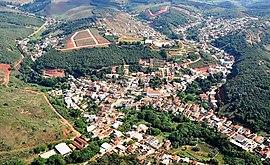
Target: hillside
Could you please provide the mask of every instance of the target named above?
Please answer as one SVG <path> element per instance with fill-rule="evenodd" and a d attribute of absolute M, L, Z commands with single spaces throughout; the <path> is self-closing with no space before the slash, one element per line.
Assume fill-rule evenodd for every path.
<path fill-rule="evenodd" d="M 41 146 L 45 146 L 56 141 L 62 140 L 66 138 L 63 134 L 63 132 L 67 127 L 62 124 L 60 119 L 51 108 L 44 97 L 42 93 L 33 91 L 33 88 L 17 79 L 12 75 L 11 77 L 10 88 L 0 87 L 0 110 L 0 131 L 2 132 L 0 135 L 0 165 L 7 161 L 19 159 L 29 163 L 33 158 L 37 156 L 37 154 L 33 152 L 34 148 Z"/>
<path fill-rule="evenodd" d="M 149 58 L 154 57 L 161 58 L 161 55 L 157 52 L 152 51 L 148 48 L 142 46 L 124 47 L 118 47 L 113 45 L 108 48 L 103 48 L 83 49 L 72 51 L 67 51 L 63 52 L 54 50 L 52 50 L 37 60 L 35 64 L 36 70 L 40 71 L 46 68 L 62 68 L 71 73 L 75 74 L 80 75 L 87 73 L 90 69 L 98 69 L 109 66 L 123 64 L 124 62 L 127 64 L 137 64 L 140 58 Z"/>
<path fill-rule="evenodd" d="M 228 81 L 225 85 L 225 94 L 226 98 L 225 105 L 222 111 L 223 111 L 230 117 L 256 131 L 264 130 L 266 131 L 270 131 L 269 127 L 270 121 L 269 117 L 270 113 L 270 84 L 269 80 L 270 60 L 270 53 L 261 46 L 257 44 L 250 45 L 246 41 L 246 36 L 242 34 L 225 37 L 215 42 L 215 46 L 221 47 L 231 42 L 230 46 L 226 46 L 226 51 L 232 54 L 237 58 L 232 74 L 229 76 Z"/>
<path fill-rule="evenodd" d="M 5 63 L 12 64 L 20 58 L 20 54 L 16 46 L 16 39 L 21 39 L 27 36 L 33 32 L 34 30 L 32 29 L 36 29 L 43 24 L 42 20 L 27 16 L 23 15 L 19 13 L 4 12 L 0 12 L 0 21 L 1 19 L 0 26 L 0 42 L 1 40 L 0 47 L 0 63 Z"/>
<path fill-rule="evenodd" d="M 35 2 L 23 6 L 22 9 L 27 11 L 30 12 L 38 14 L 43 15 L 60 18 L 63 19 L 73 20 L 77 19 L 86 18 L 93 16 L 93 12 L 97 10 L 105 9 L 110 8 L 115 10 L 117 8 L 118 4 L 112 1 L 102 0 L 51 0 L 35 0 Z"/>

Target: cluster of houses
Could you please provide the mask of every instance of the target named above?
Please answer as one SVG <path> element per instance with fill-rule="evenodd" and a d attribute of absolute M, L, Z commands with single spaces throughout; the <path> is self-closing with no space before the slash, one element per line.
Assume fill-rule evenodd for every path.
<path fill-rule="evenodd" d="M 147 164 L 147 158 L 152 158 L 159 161 L 163 164 L 167 164 L 183 162 L 197 164 L 203 164 L 196 161 L 174 155 L 165 154 L 165 152 L 171 149 L 171 142 L 168 140 L 163 140 L 161 141 L 155 137 L 147 134 L 148 127 L 144 124 L 133 125 L 128 132 L 124 132 L 117 129 L 124 123 L 120 121 L 125 117 L 125 114 L 114 109 L 109 106 L 104 105 L 99 112 L 95 115 L 90 115 L 84 114 L 84 118 L 90 123 L 87 127 L 87 131 L 93 138 L 97 138 L 101 140 L 106 138 L 111 140 L 100 145 L 100 154 L 97 156 L 100 157 L 105 154 L 109 154 L 116 153 L 122 155 L 136 154 L 141 163 Z"/>
<path fill-rule="evenodd" d="M 61 37 L 55 37 L 49 36 L 43 39 L 43 38 L 39 40 L 31 40 L 31 37 L 33 37 L 44 30 L 48 29 L 51 25 L 58 23 L 58 21 L 54 19 L 50 18 L 46 18 L 46 22 L 40 27 L 39 31 L 37 31 L 27 37 L 22 40 L 17 40 L 17 44 L 21 47 L 23 51 L 28 53 L 30 54 L 33 61 L 35 61 L 35 60 L 43 55 L 49 47 L 56 47 L 63 38 L 65 36 Z M 45 19 L 44 17 L 43 19 Z"/>
<path fill-rule="evenodd" d="M 49 93 L 52 95 L 63 95 L 67 108 L 78 109 L 84 111 L 83 116 L 87 122 L 87 131 L 91 137 L 101 139 L 110 138 L 109 142 L 103 143 L 100 147 L 100 156 L 107 153 L 130 154 L 137 154 L 142 163 L 148 160 L 145 158 L 153 158 L 164 164 L 169 164 L 179 162 L 202 164 L 187 158 L 182 158 L 176 155 L 165 154 L 171 147 L 171 142 L 165 139 L 161 141 L 155 137 L 147 134 L 148 127 L 145 124 L 133 125 L 129 132 L 124 132 L 119 130 L 124 123 L 122 121 L 125 117 L 124 113 L 118 111 L 119 108 L 134 109 L 139 109 L 143 106 L 148 105 L 152 105 L 156 110 L 163 111 L 169 111 L 175 113 L 181 113 L 190 119 L 195 121 L 204 122 L 218 131 L 227 135 L 231 143 L 240 147 L 249 152 L 255 152 L 263 158 L 270 158 L 270 139 L 250 132 L 252 131 L 239 125 L 234 125 L 231 121 L 226 118 L 215 115 L 214 109 L 218 108 L 217 91 L 226 81 L 226 76 L 229 74 L 234 62 L 234 58 L 220 49 L 208 44 L 215 39 L 237 30 L 241 30 L 249 22 L 250 18 L 241 18 L 226 20 L 217 19 L 210 17 L 206 23 L 206 27 L 201 29 L 199 37 L 201 42 L 197 43 L 185 40 L 183 43 L 188 42 L 187 46 L 191 45 L 211 55 L 218 63 L 205 67 L 190 69 L 190 73 L 184 74 L 179 70 L 187 69 L 187 65 L 153 59 L 146 60 L 140 59 L 139 64 L 144 68 L 155 68 L 154 72 L 146 73 L 141 72 L 133 73 L 129 73 L 128 66 L 124 66 L 124 76 L 121 80 L 111 81 L 111 79 L 121 77 L 116 71 L 117 66 L 112 67 L 112 73 L 107 75 L 107 80 L 92 81 L 86 78 L 80 78 L 76 79 L 70 75 L 69 80 L 70 89 L 64 91 L 60 90 L 54 90 Z M 177 91 L 186 90 L 187 86 L 198 78 L 206 79 L 208 75 L 212 75 L 217 73 L 223 73 L 223 81 L 213 86 L 210 90 L 200 95 L 201 100 L 209 104 L 211 109 L 206 109 L 197 104 L 186 104 L 181 102 L 181 98 L 177 97 Z M 156 41 L 147 39 L 145 44 L 153 44 L 160 48 L 166 45 L 172 46 L 176 42 L 166 41 Z M 154 77 L 158 77 L 167 82 L 156 89 L 151 87 L 150 82 Z M 93 114 L 85 110 L 89 107 L 89 99 L 93 100 L 100 108 L 98 112 Z M 192 26 L 198 26 L 195 22 Z M 214 23 L 214 20 L 218 21 Z"/>
<path fill-rule="evenodd" d="M 226 117 L 222 117 L 215 115 L 213 110 L 207 110 L 197 105 L 185 105 L 184 107 L 179 110 L 187 117 L 192 120 L 197 121 L 200 123 L 207 123 L 208 126 L 214 128 L 218 131 L 227 135 L 229 139 L 230 142 L 239 147 L 249 152 L 253 152 L 257 153 L 260 157 L 264 159 L 266 158 L 270 158 L 270 138 L 263 137 L 254 133 L 253 133 L 248 129 L 240 125 L 234 125 L 230 119 L 229 121 Z M 205 101 L 205 96 L 201 97 L 202 101 Z"/>
<path fill-rule="evenodd" d="M 138 158 L 143 161 L 149 157 L 154 158 L 164 164 L 168 164 L 176 162 L 194 162 L 192 160 L 174 155 L 168 155 L 163 152 L 170 148 L 171 144 L 168 140 L 160 141 L 155 137 L 146 134 L 148 127 L 143 124 L 132 126 L 131 131 L 126 132 L 122 132 L 117 129 L 123 125 L 122 119 L 126 116 L 124 113 L 117 111 L 118 108 L 139 109 L 145 105 L 151 105 L 156 109 L 162 111 L 170 111 L 174 113 L 182 113 L 188 117 L 202 119 L 201 115 L 208 112 L 195 103 L 194 105 L 181 103 L 181 98 L 177 97 L 176 91 L 185 90 L 187 85 L 199 77 L 206 78 L 210 73 L 221 72 L 227 73 L 226 66 L 216 66 L 203 70 L 198 70 L 192 69 L 190 74 L 179 74 L 179 70 L 184 67 L 180 64 L 169 62 L 162 60 L 150 59 L 148 60 L 140 60 L 140 65 L 145 68 L 154 67 L 158 63 L 158 68 L 154 72 L 148 73 L 139 72 L 135 73 L 131 73 L 124 71 L 125 78 L 114 82 L 109 79 L 113 76 L 119 76 L 116 72 L 116 67 L 113 67 L 112 74 L 107 75 L 108 81 L 94 81 L 84 78 L 80 78 L 76 79 L 70 75 L 69 80 L 69 89 L 64 91 L 60 90 L 54 90 L 48 93 L 54 96 L 59 95 L 63 95 L 67 108 L 78 109 L 84 111 L 83 116 L 88 123 L 87 130 L 92 137 L 100 139 L 109 138 L 110 142 L 105 143 L 101 145 L 100 150 L 101 156 L 106 153 L 132 154 L 139 153 Z M 166 81 L 167 83 L 156 89 L 150 88 L 150 82 L 156 75 Z M 86 111 L 88 104 L 87 98 L 93 100 L 101 108 L 97 113 L 93 114 Z M 204 98 L 206 102 L 210 99 L 214 104 L 216 101 L 214 95 L 217 88 L 212 87 L 213 91 L 205 94 Z M 128 66 L 124 66 L 124 70 L 128 70 Z M 175 79 L 181 80 L 176 83 Z"/>
<path fill-rule="evenodd" d="M 156 159 L 165 164 L 175 162 L 177 156 L 173 155 L 167 155 L 160 152 L 160 148 L 169 148 L 164 144 L 169 144 L 169 141 L 160 141 L 154 136 L 147 135 L 147 126 L 142 124 L 132 127 L 131 131 L 126 132 L 122 132 L 117 129 L 123 125 L 122 119 L 125 117 L 125 114 L 117 110 L 118 108 L 139 109 L 145 105 L 152 105 L 156 110 L 163 111 L 170 111 L 174 113 L 181 113 L 192 120 L 201 122 L 205 122 L 210 126 L 227 135 L 228 135 L 230 142 L 242 148 L 247 151 L 253 152 L 257 152 L 265 158 L 269 157 L 270 151 L 268 143 L 269 139 L 257 135 L 250 132 L 250 130 L 238 125 L 233 125 L 231 121 L 224 117 L 220 117 L 215 115 L 213 110 L 207 110 L 197 104 L 185 104 L 181 102 L 181 98 L 177 97 L 176 92 L 181 90 L 185 90 L 187 85 L 191 83 L 198 77 L 205 78 L 210 74 L 221 72 L 226 76 L 228 74 L 232 64 L 231 57 L 224 56 L 220 61 L 221 65 L 215 65 L 206 69 L 191 69 L 191 74 L 184 74 L 180 75 L 177 71 L 183 67 L 179 64 L 165 61 L 152 59 L 148 60 L 140 60 L 141 67 L 153 67 L 158 62 L 159 68 L 155 71 L 147 74 L 142 72 L 133 73 L 125 72 L 125 78 L 115 82 L 107 80 L 109 81 L 94 81 L 84 78 L 76 79 L 70 75 L 69 81 L 70 89 L 65 91 L 55 90 L 50 92 L 51 95 L 64 95 L 67 108 L 79 109 L 84 111 L 83 116 L 88 123 L 87 130 L 92 137 L 100 139 L 109 138 L 110 142 L 102 144 L 100 149 L 101 155 L 108 153 L 130 154 L 133 153 L 144 153 L 137 156 L 143 161 L 147 157 L 151 157 Z M 217 108 L 216 90 L 223 84 L 219 82 L 216 86 L 212 86 L 210 91 L 200 95 L 201 101 L 209 103 L 212 109 Z M 100 110 L 94 114 L 90 114 L 84 110 L 89 106 L 86 100 L 89 98 L 96 101 L 94 102 L 100 106 Z M 151 88 L 149 84 L 150 80 L 157 75 L 168 83 L 156 89 Z M 176 162 L 188 159 L 178 157 Z M 113 75 L 118 75 L 113 68 Z M 175 79 L 180 79 L 180 82 L 172 81 Z M 127 69 L 126 65 L 124 68 Z"/>

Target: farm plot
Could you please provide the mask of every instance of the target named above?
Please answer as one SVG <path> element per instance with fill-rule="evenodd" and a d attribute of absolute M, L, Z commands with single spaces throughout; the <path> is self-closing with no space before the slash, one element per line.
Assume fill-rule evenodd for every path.
<path fill-rule="evenodd" d="M 81 31 L 76 33 L 75 34 L 73 39 L 75 40 L 79 40 L 87 38 L 92 38 L 92 37 L 88 31 L 89 30 L 83 30 L 85 31 Z"/>
<path fill-rule="evenodd" d="M 71 37 L 67 42 L 67 48 L 61 50 L 68 50 L 84 48 L 102 47 L 107 47 L 110 43 L 109 41 L 100 35 L 98 30 L 96 29 L 87 29 L 85 30 L 84 30 L 77 32 L 71 36 Z"/>
<path fill-rule="evenodd" d="M 92 46 L 96 45 L 96 42 L 93 40 L 87 39 L 84 39 L 80 40 L 76 40 L 75 42 L 77 47 L 81 47 L 89 45 L 89 46 L 92 45 L 94 45 Z"/>

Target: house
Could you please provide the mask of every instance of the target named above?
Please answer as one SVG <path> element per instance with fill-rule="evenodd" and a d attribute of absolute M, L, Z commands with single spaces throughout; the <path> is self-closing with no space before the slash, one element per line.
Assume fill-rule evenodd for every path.
<path fill-rule="evenodd" d="M 254 139 L 254 141 L 258 143 L 262 143 L 263 141 L 263 137 L 261 136 L 256 136 Z"/>
<path fill-rule="evenodd" d="M 137 131 L 140 132 L 140 131 L 145 132 L 149 129 L 148 128 L 145 124 L 139 124 L 137 128 Z"/>
<path fill-rule="evenodd" d="M 152 97 L 160 97 L 161 96 L 161 92 L 157 90 L 153 90 L 149 89 L 147 91 L 147 96 Z"/>
<path fill-rule="evenodd" d="M 77 141 L 73 141 L 72 144 L 72 145 L 76 147 L 76 149 L 81 150 L 84 148 L 84 147 L 80 145 Z"/>
<path fill-rule="evenodd" d="M 170 140 L 166 140 L 168 141 L 165 141 L 164 145 L 163 145 L 166 150 L 169 150 L 171 148 L 171 144 Z"/>
<path fill-rule="evenodd" d="M 112 148 L 112 147 L 113 146 L 108 143 L 104 143 L 101 145 L 100 152 L 103 154 L 108 151 L 108 150 Z"/>
<path fill-rule="evenodd" d="M 76 142 L 80 144 L 83 148 L 89 145 L 88 144 L 84 139 L 83 139 L 79 137 L 77 137 L 73 140 Z"/>
<path fill-rule="evenodd" d="M 66 143 L 61 143 L 55 146 L 56 151 L 62 155 L 65 155 L 71 153 L 72 151 L 67 145 Z"/>

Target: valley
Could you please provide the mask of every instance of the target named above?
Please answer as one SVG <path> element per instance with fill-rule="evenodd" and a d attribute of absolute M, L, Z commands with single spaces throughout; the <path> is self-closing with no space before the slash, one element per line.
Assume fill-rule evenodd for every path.
<path fill-rule="evenodd" d="M 246 1 L 231 1 L 161 0 L 157 1 L 135 0 L 118 1 L 92 0 L 87 1 L 63 0 L 44 1 L 37 0 L 23 5 L 3 3 L 3 10 L 0 14 L 2 20 L 0 30 L 8 39 L 0 38 L 2 42 L 0 57 L 0 75 L 1 91 L 0 115 L 3 132 L 8 132 L 0 137 L 0 163 L 48 164 L 160 164 L 268 164 L 270 156 L 269 119 L 269 65 L 269 40 L 270 32 L 269 11 L 266 0 Z M 14 29 L 20 29 L 19 33 L 14 34 Z M 16 141 L 9 139 L 13 135 Z"/>

